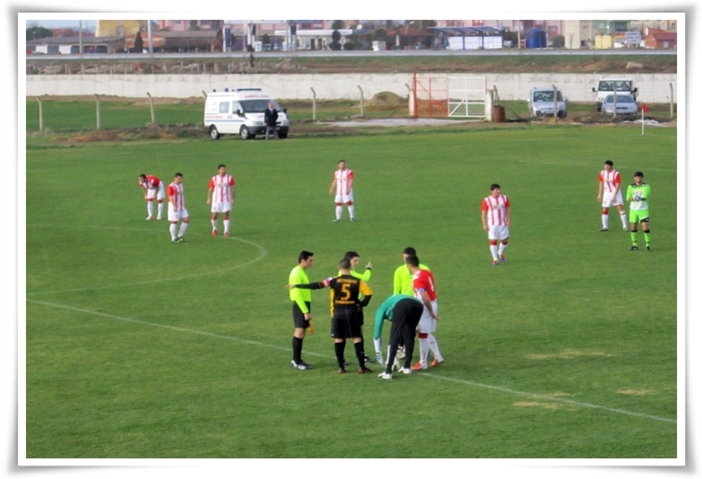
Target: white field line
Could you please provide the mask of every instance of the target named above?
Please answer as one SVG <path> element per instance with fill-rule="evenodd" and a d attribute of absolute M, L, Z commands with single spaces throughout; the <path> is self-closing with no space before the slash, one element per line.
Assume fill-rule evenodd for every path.
<path fill-rule="evenodd" d="M 236 237 L 231 236 L 224 239 L 237 241 L 251 245 L 258 249 L 259 253 L 255 258 L 247 262 L 230 267 L 177 277 L 167 277 L 145 281 L 126 283 L 113 284 L 104 286 L 96 286 L 79 288 L 64 290 L 46 291 L 27 293 L 27 296 L 31 296 L 79 292 L 93 290 L 101 290 L 144 285 L 182 280 L 224 273 L 246 267 L 263 259 L 268 253 L 264 247 L 256 243 Z M 113 229 L 125 230 L 130 228 L 125 228 L 114 227 Z M 131 228 L 138 231 L 146 231 L 142 229 Z M 103 226 L 98 229 L 108 229 Z M 86 226 L 86 228 L 96 228 L 94 227 Z M 199 233 L 191 233 L 197 235 L 202 235 Z M 80 226 L 74 226 L 77 228 L 83 228 Z"/>
<path fill-rule="evenodd" d="M 137 324 L 167 329 L 174 331 L 187 333 L 227 340 L 284 351 L 290 351 L 290 348 L 249 340 L 242 339 L 230 336 L 221 335 L 209 332 L 156 323 L 130 318 L 112 315 L 106 313 L 78 308 L 36 300 L 29 299 L 28 302 L 42 305 L 100 317 Z M 305 354 L 323 357 L 326 355 L 317 353 L 305 351 Z"/>
<path fill-rule="evenodd" d="M 442 376 L 432 373 L 422 372 L 417 375 L 434 379 L 448 381 L 460 384 L 492 390 L 515 395 L 526 396 L 547 401 L 563 403 L 579 407 L 597 409 L 609 412 L 676 424 L 676 420 L 662 417 L 639 413 L 587 403 L 510 389 L 504 387 L 496 386 Z M 104 318 L 167 329 L 175 331 L 228 340 L 246 344 L 289 352 L 290 348 L 249 340 L 202 331 L 155 323 L 78 308 L 42 301 L 28 300 L 28 302 L 90 315 L 98 316 Z M 325 358 L 330 358 L 330 356 L 322 354 L 306 351 L 305 354 Z"/>

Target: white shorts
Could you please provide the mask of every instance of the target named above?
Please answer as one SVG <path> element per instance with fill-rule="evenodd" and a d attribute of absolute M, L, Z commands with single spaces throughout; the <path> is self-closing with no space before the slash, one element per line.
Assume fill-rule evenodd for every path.
<path fill-rule="evenodd" d="M 163 183 L 160 183 L 158 188 L 156 189 L 147 189 L 147 200 L 153 200 L 154 198 L 158 200 L 163 200 L 165 197 L 165 193 L 163 185 Z"/>
<path fill-rule="evenodd" d="M 168 221 L 173 222 L 186 219 L 189 217 L 187 210 L 184 208 L 177 211 L 174 209 L 171 203 L 169 203 L 168 212 Z"/>
<path fill-rule="evenodd" d="M 432 333 L 436 330 L 436 326 L 437 320 L 432 317 L 430 313 L 424 305 L 423 312 L 417 327 L 417 331 L 420 333 Z M 438 314 L 438 305 L 436 301 L 432 301 L 433 310 L 435 314 Z"/>
<path fill-rule="evenodd" d="M 509 227 L 503 225 L 503 226 L 494 225 L 488 227 L 488 240 L 505 240 L 509 238 Z"/>
<path fill-rule="evenodd" d="M 346 204 L 350 202 L 353 202 L 353 190 L 351 190 L 348 195 L 336 195 L 335 198 L 335 203 L 338 204 Z"/>
<path fill-rule="evenodd" d="M 226 213 L 232 210 L 232 206 L 230 202 L 213 202 L 211 206 L 211 212 L 214 213 Z"/>
<path fill-rule="evenodd" d="M 604 192 L 603 197 L 602 206 L 606 208 L 611 206 L 615 206 L 622 205 L 623 201 L 622 197 L 621 190 L 618 190 L 616 196 L 611 192 Z"/>

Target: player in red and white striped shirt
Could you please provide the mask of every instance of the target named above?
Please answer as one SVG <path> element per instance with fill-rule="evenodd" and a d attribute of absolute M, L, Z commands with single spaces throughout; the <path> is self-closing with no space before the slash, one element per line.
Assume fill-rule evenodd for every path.
<path fill-rule="evenodd" d="M 189 216 L 185 204 L 182 181 L 184 176 L 180 172 L 175 173 L 173 182 L 167 187 L 168 203 L 168 219 L 170 223 L 170 232 L 173 243 L 181 243 L 185 242 L 183 236 L 189 224 Z M 181 220 L 180 228 L 176 235 L 177 227 L 177 222 Z"/>
<path fill-rule="evenodd" d="M 153 200 L 156 199 L 158 204 L 158 209 L 157 220 L 162 220 L 163 201 L 165 195 L 163 182 L 158 178 L 152 175 L 140 174 L 139 177 L 139 185 L 144 191 L 144 197 L 147 202 L 147 211 L 148 215 L 147 220 L 153 220 Z"/>
<path fill-rule="evenodd" d="M 609 218 L 608 211 L 610 206 L 616 206 L 619 212 L 623 230 L 627 232 L 627 220 L 626 211 L 623 204 L 622 194 L 620 188 L 621 179 L 620 174 L 617 170 L 613 169 L 613 163 L 610 159 L 604 162 L 604 168 L 600 173 L 599 178 L 598 201 L 602 201 L 602 228 L 598 231 L 603 232 L 608 231 L 608 222 Z"/>
<path fill-rule="evenodd" d="M 490 186 L 491 194 L 482 201 L 482 219 L 483 229 L 488 232 L 488 236 L 490 247 L 490 251 L 493 258 L 492 265 L 498 265 L 500 260 L 505 261 L 504 251 L 508 245 L 509 233 L 509 227 L 511 223 L 511 205 L 507 196 L 501 194 L 501 189 L 500 185 L 495 183 Z"/>
<path fill-rule="evenodd" d="M 336 206 L 334 222 L 341 221 L 343 209 L 343 204 L 347 205 L 350 221 L 355 221 L 355 208 L 353 204 L 353 194 L 352 185 L 353 187 L 354 172 L 346 167 L 345 159 L 338 162 L 338 168 L 334 173 L 334 178 L 329 190 L 329 195 L 333 194 L 334 188 L 336 186 L 335 204 Z"/>
<path fill-rule="evenodd" d="M 233 177 L 226 173 L 226 166 L 221 163 L 218 167 L 218 174 L 212 177 L 209 183 L 209 187 L 207 201 L 207 205 L 211 204 L 211 210 L 212 236 L 217 236 L 218 232 L 217 227 L 217 219 L 219 213 L 223 213 L 224 236 L 229 236 L 229 232 L 230 220 L 229 215 L 235 200 L 235 196 L 234 191 L 235 181 Z"/>
<path fill-rule="evenodd" d="M 434 356 L 434 360 L 431 364 L 432 368 L 444 363 L 444 359 L 439 350 L 438 344 L 433 334 L 436 330 L 437 324 L 439 318 L 437 298 L 433 273 L 428 270 L 420 268 L 419 258 L 415 255 L 409 255 L 406 259 L 407 268 L 408 268 L 413 277 L 412 284 L 414 296 L 422 302 L 424 306 L 423 312 L 417 327 L 417 333 L 419 344 L 419 362 L 412 366 L 413 370 L 427 369 L 429 352 L 431 350 Z"/>

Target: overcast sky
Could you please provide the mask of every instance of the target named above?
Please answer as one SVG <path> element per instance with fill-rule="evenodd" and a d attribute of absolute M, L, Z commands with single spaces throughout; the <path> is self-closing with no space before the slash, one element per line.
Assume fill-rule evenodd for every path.
<path fill-rule="evenodd" d="M 26 22 L 28 28 L 35 26 L 51 29 L 58 28 L 66 28 L 79 29 L 79 20 L 31 20 Z M 80 22 L 83 30 L 95 31 L 96 24 L 96 20 L 81 20 Z"/>

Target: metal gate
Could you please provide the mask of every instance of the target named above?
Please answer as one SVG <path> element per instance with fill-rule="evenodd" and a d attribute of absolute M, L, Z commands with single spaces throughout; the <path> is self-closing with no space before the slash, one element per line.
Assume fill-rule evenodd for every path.
<path fill-rule="evenodd" d="M 447 76 L 419 76 L 415 72 L 412 83 L 413 117 L 447 117 L 486 118 L 486 98 L 487 90 L 485 77 Z"/>
<path fill-rule="evenodd" d="M 485 77 L 459 77 L 448 77 L 448 117 L 486 118 L 486 98 L 487 90 Z"/>

